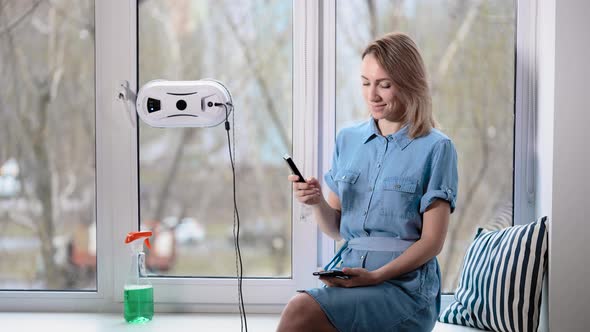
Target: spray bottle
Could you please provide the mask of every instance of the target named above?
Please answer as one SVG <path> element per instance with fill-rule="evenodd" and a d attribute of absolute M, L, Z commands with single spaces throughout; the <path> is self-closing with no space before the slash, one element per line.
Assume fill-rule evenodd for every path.
<path fill-rule="evenodd" d="M 124 243 L 129 244 L 132 251 L 131 258 L 131 265 L 129 273 L 124 286 L 124 318 L 129 323 L 145 323 L 151 320 L 154 312 L 153 291 L 153 287 L 146 278 L 145 261 L 145 254 L 143 251 L 143 243 L 145 242 L 146 246 L 151 249 L 149 238 L 152 234 L 151 230 L 141 232 L 132 232 L 128 233 Z M 141 241 L 143 238 L 146 240 Z"/>

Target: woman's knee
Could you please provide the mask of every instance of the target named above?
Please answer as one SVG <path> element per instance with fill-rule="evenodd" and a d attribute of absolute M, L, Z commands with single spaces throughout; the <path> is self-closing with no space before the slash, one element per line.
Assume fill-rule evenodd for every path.
<path fill-rule="evenodd" d="M 291 298 L 284 309 L 283 314 L 284 315 L 303 318 L 310 318 L 315 314 L 319 314 L 315 310 L 321 310 L 313 298 L 309 295 L 305 293 L 299 293 Z"/>
<path fill-rule="evenodd" d="M 279 325 L 278 331 L 282 332 L 285 331 L 335 331 L 335 330 L 325 315 L 318 303 L 309 295 L 305 293 L 299 293 L 290 300 L 283 311 Z"/>

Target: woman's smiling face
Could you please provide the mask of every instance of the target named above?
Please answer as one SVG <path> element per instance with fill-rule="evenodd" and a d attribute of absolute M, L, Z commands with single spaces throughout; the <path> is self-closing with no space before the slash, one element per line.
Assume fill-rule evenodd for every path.
<path fill-rule="evenodd" d="M 403 114 L 401 110 L 401 105 L 397 97 L 398 90 L 394 85 L 391 78 L 381 66 L 373 54 L 368 53 L 363 59 L 361 66 L 361 76 L 363 97 L 372 116 L 376 120 L 384 119 L 397 122 L 402 120 Z"/>

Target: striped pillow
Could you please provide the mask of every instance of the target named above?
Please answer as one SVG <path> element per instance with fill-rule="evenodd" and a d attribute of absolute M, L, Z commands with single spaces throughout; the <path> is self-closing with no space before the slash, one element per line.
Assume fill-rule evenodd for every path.
<path fill-rule="evenodd" d="M 546 217 L 542 217 L 535 222 L 525 225 L 514 226 L 495 231 L 485 231 L 480 229 L 465 255 L 458 287 L 454 295 L 455 299 L 447 308 L 442 311 L 438 319 L 440 322 L 461 325 L 495 331 L 537 331 L 543 278 L 547 265 L 547 240 Z"/>

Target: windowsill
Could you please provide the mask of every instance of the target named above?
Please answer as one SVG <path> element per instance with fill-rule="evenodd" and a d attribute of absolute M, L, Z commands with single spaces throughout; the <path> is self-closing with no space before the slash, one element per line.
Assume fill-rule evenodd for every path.
<path fill-rule="evenodd" d="M 77 332 L 81 331 L 96 332 L 140 331 L 144 332 L 161 331 L 189 332 L 202 331 L 215 331 L 219 332 L 240 331 L 240 317 L 236 314 L 220 314 L 206 313 L 182 314 L 156 313 L 153 320 L 145 324 L 137 325 L 127 324 L 121 314 L 105 313 L 101 314 L 93 313 L 18 313 L 2 312 L 0 316 L 0 324 L 6 331 L 42 331 Z M 279 319 L 279 314 L 247 314 L 248 330 L 259 332 L 275 332 Z"/>
<path fill-rule="evenodd" d="M 77 332 L 81 331 L 100 332 L 134 331 L 139 330 L 143 332 L 162 331 L 189 332 L 200 331 L 233 332 L 240 331 L 240 319 L 238 314 L 220 314 L 206 313 L 184 314 L 157 313 L 151 322 L 140 325 L 127 324 L 120 314 L 105 313 L 101 314 L 93 313 L 32 313 L 20 312 L 16 313 L 4 312 L 0 314 L 0 324 L 4 329 L 26 331 L 42 331 Z M 248 330 L 259 332 L 274 332 L 278 324 L 280 314 L 247 314 Z M 433 331 L 438 332 L 460 332 L 475 331 L 474 329 L 438 323 Z"/>

